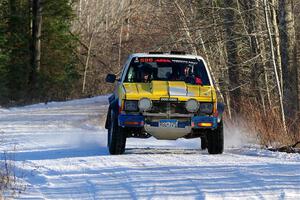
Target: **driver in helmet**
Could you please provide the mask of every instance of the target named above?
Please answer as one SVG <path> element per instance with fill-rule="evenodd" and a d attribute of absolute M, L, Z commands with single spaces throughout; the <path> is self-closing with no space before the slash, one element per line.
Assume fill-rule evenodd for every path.
<path fill-rule="evenodd" d="M 193 73 L 192 66 L 188 65 L 187 65 L 185 66 L 184 66 L 183 70 L 183 74 L 180 78 L 181 81 L 185 81 L 187 83 L 199 85 L 202 85 L 202 81 L 200 77 L 199 76 L 195 76 Z"/>
<path fill-rule="evenodd" d="M 148 63 L 144 63 L 140 69 L 141 78 L 141 82 L 142 82 L 146 83 L 151 82 L 152 74 L 152 66 L 149 64 Z"/>

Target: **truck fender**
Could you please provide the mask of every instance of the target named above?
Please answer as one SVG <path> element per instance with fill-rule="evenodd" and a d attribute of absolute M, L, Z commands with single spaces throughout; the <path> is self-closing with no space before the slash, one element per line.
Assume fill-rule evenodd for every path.
<path fill-rule="evenodd" d="M 217 103 L 218 118 L 218 123 L 220 123 L 222 119 L 223 114 L 225 109 L 225 104 L 220 102 Z"/>
<path fill-rule="evenodd" d="M 105 128 L 108 129 L 110 128 L 111 111 L 113 108 L 114 113 L 118 113 L 118 109 L 119 111 L 118 107 L 119 107 L 118 103 L 118 99 L 116 98 L 114 98 L 111 102 L 109 98 L 109 100 L 110 102 L 108 110 L 105 124 Z"/>

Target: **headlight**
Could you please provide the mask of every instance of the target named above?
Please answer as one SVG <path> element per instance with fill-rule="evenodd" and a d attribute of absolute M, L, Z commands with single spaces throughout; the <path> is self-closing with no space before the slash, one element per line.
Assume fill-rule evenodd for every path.
<path fill-rule="evenodd" d="M 200 103 L 200 112 L 204 113 L 209 114 L 213 112 L 213 104 L 211 103 Z"/>
<path fill-rule="evenodd" d="M 198 101 L 194 99 L 192 99 L 188 100 L 185 104 L 186 110 L 189 112 L 196 112 L 199 108 L 199 103 Z"/>
<path fill-rule="evenodd" d="M 140 99 L 138 103 L 138 108 L 139 106 L 140 111 L 146 111 L 151 109 L 152 105 L 152 103 L 150 99 L 146 98 L 141 98 L 143 99 Z"/>
<path fill-rule="evenodd" d="M 127 111 L 137 111 L 138 109 L 138 105 L 137 101 L 135 101 L 129 100 L 131 101 L 127 100 L 126 100 L 124 104 L 124 110 Z"/>

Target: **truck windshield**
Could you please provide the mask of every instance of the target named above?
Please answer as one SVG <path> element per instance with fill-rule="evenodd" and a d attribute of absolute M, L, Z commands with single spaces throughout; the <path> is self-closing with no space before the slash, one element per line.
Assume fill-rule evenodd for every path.
<path fill-rule="evenodd" d="M 125 82 L 151 82 L 152 80 L 171 81 L 183 81 L 190 84 L 197 85 L 210 85 L 208 75 L 204 64 L 202 60 L 190 59 L 173 58 L 145 57 L 134 57 L 131 62 L 125 78 Z"/>

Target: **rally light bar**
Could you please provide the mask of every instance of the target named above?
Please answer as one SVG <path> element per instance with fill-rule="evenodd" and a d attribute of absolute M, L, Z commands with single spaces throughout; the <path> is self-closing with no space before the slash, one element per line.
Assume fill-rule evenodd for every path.
<path fill-rule="evenodd" d="M 185 55 L 187 53 L 183 51 L 170 51 L 170 54 L 181 55 Z"/>
<path fill-rule="evenodd" d="M 149 54 L 164 54 L 164 52 L 159 52 L 152 51 L 152 52 L 147 53 Z"/>
<path fill-rule="evenodd" d="M 163 52 L 158 52 L 152 51 L 147 54 L 166 54 L 181 55 L 186 55 L 186 52 L 182 51 L 177 51 Z"/>

